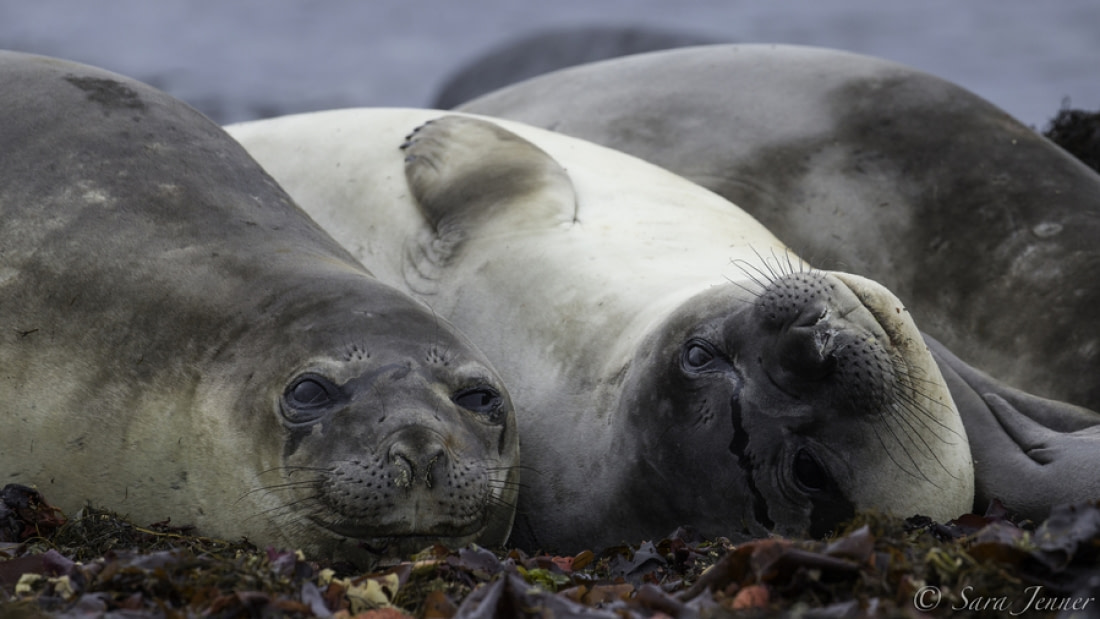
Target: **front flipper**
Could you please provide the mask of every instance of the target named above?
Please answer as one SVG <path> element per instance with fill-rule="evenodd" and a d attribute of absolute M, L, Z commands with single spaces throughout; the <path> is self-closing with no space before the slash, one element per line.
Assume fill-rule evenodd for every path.
<path fill-rule="evenodd" d="M 1012 512 L 1036 520 L 1044 519 L 1053 505 L 1100 498 L 1100 414 L 1075 405 L 1037 397 L 1007 386 L 962 362 L 938 342 L 926 335 L 925 339 L 946 381 L 965 425 L 975 463 L 975 509 L 984 510 L 990 499 L 999 498 Z"/>
<path fill-rule="evenodd" d="M 406 154 L 405 174 L 414 198 L 438 237 L 449 241 L 455 251 L 462 242 L 492 222 L 507 219 L 512 230 L 517 226 L 545 227 L 573 221 L 576 213 L 576 194 L 568 174 L 550 155 L 522 137 L 488 121 L 458 116 L 447 116 L 429 122 L 414 130 L 402 147 Z"/>

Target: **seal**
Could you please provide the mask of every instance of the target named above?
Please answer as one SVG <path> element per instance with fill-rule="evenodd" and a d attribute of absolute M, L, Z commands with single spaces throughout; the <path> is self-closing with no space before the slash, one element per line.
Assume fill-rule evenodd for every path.
<path fill-rule="evenodd" d="M 398 152 L 404 134 L 440 114 L 432 111 L 358 109 L 299 115 L 232 126 L 228 129 L 306 210 L 384 281 L 417 295 L 475 340 L 502 374 L 516 402 L 525 474 L 512 541 L 522 547 L 569 551 L 659 536 L 687 523 L 710 535 L 824 535 L 861 508 L 951 518 L 969 509 L 973 498 L 972 466 L 966 434 L 935 363 L 903 306 L 889 291 L 862 277 L 810 269 L 757 222 L 716 195 L 661 169 L 602 147 L 521 125 L 453 115 L 423 125 Z"/>
<path fill-rule="evenodd" d="M 498 375 L 468 339 L 422 304 L 373 278 L 352 256 L 319 228 L 223 130 L 184 104 L 138 82 L 94 68 L 40 56 L 4 52 L 0 57 L 0 144 L 0 248 L 0 394 L 0 469 L 7 480 L 34 484 L 63 510 L 76 510 L 88 500 L 142 522 L 171 520 L 196 525 L 203 534 L 299 548 L 311 554 L 360 561 L 417 549 L 434 542 L 499 544 L 506 539 L 514 514 L 518 477 L 518 436 L 511 399 Z"/>
<path fill-rule="evenodd" d="M 460 110 L 517 120 L 609 146 L 655 163 L 713 190 L 755 216 L 779 238 L 818 264 L 857 273 L 882 283 L 908 303 L 916 322 L 964 361 L 1013 386 L 1036 395 L 1100 410 L 1100 321 L 1096 317 L 1100 286 L 1095 285 L 1100 255 L 1100 176 L 990 103 L 954 84 L 896 63 L 840 51 L 784 45 L 717 45 L 645 54 L 567 69 L 511 86 L 463 106 Z"/>
<path fill-rule="evenodd" d="M 1051 515 L 1053 506 L 1078 503 L 1100 497 L 1100 477 L 1094 473 L 1100 469 L 1100 425 L 1096 411 L 1062 402 L 1047 400 L 1013 388 L 964 363 L 939 342 L 926 335 L 926 340 L 948 385 L 971 439 L 971 451 L 975 461 L 975 507 L 985 506 L 995 498 L 1021 516 L 1040 522 Z"/>
<path fill-rule="evenodd" d="M 545 28 L 526 33 L 494 46 L 456 69 L 443 81 L 431 106 L 440 109 L 449 109 L 475 98 L 522 80 L 562 68 L 620 56 L 664 49 L 719 43 L 719 39 L 699 33 L 668 29 L 646 25 L 609 26 L 557 27 Z"/>

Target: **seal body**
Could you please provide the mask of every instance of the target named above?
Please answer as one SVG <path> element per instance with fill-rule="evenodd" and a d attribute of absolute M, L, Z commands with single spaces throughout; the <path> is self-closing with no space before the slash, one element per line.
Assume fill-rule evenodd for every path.
<path fill-rule="evenodd" d="M 1100 260 L 1100 176 L 995 106 L 951 83 L 895 63 L 840 51 L 781 45 L 718 45 L 638 55 L 563 70 L 508 87 L 462 106 L 461 110 L 518 120 L 603 144 L 653 162 L 717 192 L 751 213 L 786 243 L 817 264 L 861 274 L 882 283 L 908 302 L 917 323 L 965 362 L 1027 392 L 1100 410 L 1100 320 L 1095 319 L 1100 289 L 1095 283 Z"/>
<path fill-rule="evenodd" d="M 421 110 L 343 110 L 240 124 L 228 128 L 309 213 L 384 280 L 417 295 L 475 339 L 505 377 L 516 403 L 525 471 L 514 539 L 521 546 L 570 551 L 666 534 L 688 523 L 711 535 L 824 534 L 862 507 L 951 518 L 969 509 L 973 494 L 972 464 L 963 428 L 932 358 L 899 300 L 879 285 L 859 277 L 810 269 L 754 220 L 714 194 L 649 164 L 594 145 L 513 123 L 456 116 Z M 422 123 L 399 152 L 403 136 Z"/>
<path fill-rule="evenodd" d="M 448 109 L 505 86 L 558 69 L 615 57 L 657 50 L 717 43 L 715 38 L 699 34 L 646 26 L 592 26 L 547 28 L 523 35 L 495 46 L 459 67 L 445 80 L 435 97 L 432 107 Z"/>
<path fill-rule="evenodd" d="M 301 211 L 239 145 L 203 116 L 163 93 L 118 75 L 55 59 L 4 52 L 0 57 L 0 248 L 0 394 L 0 469 L 7 480 L 35 484 L 53 503 L 71 512 L 88 500 L 146 523 L 166 519 L 195 525 L 205 534 L 285 545 L 316 554 L 355 559 L 418 548 L 432 541 L 503 543 L 513 518 L 518 463 L 517 436 L 509 395 L 483 356 L 454 328 L 409 296 L 377 281 Z"/>

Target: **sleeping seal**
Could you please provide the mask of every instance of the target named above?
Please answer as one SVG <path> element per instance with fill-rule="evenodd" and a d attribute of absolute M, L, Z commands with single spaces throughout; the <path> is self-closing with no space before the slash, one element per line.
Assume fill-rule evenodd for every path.
<path fill-rule="evenodd" d="M 816 263 L 858 273 L 882 283 L 907 302 L 918 324 L 966 362 L 1027 392 L 1100 410 L 1100 285 L 1100 175 L 990 103 L 949 82 L 892 62 L 839 51 L 783 45 L 717 45 L 645 54 L 568 69 L 516 84 L 463 106 L 464 111 L 517 120 L 602 144 L 645 159 L 713 190 L 752 214 L 785 242 Z"/>
<path fill-rule="evenodd" d="M 123 77 L 74 63 L 31 55 L 4 52 L 0 56 L 0 292 L 0 421 L 0 468 L 6 480 L 36 484 L 57 506 L 73 511 L 89 500 L 145 523 L 171 518 L 208 534 L 300 548 L 310 554 L 368 560 L 380 552 L 406 552 L 431 543 L 503 543 L 512 522 L 517 486 L 517 434 L 510 397 L 483 355 L 443 320 L 405 294 L 378 282 L 301 211 L 240 146 L 198 113 L 163 93 Z"/>
<path fill-rule="evenodd" d="M 609 58 L 664 49 L 718 43 L 716 38 L 696 33 L 643 25 L 615 26 L 583 26 L 549 27 L 522 34 L 492 47 L 455 70 L 442 84 L 432 103 L 432 108 L 449 109 L 500 88 L 553 70 Z"/>
<path fill-rule="evenodd" d="M 652 537 L 689 522 L 708 535 L 825 534 L 862 507 L 951 518 L 969 509 L 973 496 L 972 464 L 964 430 L 934 361 L 901 303 L 883 287 L 861 277 L 808 268 L 758 223 L 719 197 L 661 169 L 605 148 L 513 123 L 453 115 L 422 126 L 399 152 L 405 133 L 440 114 L 429 110 L 358 110 L 298 115 L 228 128 L 308 212 L 384 280 L 419 296 L 475 340 L 501 372 L 516 403 L 526 473 L 513 541 L 519 545 L 569 551 Z"/>

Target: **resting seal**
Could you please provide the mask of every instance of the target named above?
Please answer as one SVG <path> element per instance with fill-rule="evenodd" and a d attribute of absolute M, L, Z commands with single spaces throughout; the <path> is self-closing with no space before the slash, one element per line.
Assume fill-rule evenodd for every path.
<path fill-rule="evenodd" d="M 934 362 L 902 304 L 883 287 L 857 276 L 810 269 L 753 220 L 717 196 L 658 168 L 607 149 L 518 124 L 455 116 L 432 122 L 414 133 L 401 154 L 402 135 L 440 113 L 421 110 L 344 110 L 253 122 L 228 128 L 301 205 L 382 279 L 420 296 L 477 341 L 508 382 L 517 407 L 525 471 L 514 543 L 566 551 L 652 537 L 689 522 L 709 535 L 824 534 L 862 507 L 951 518 L 969 509 L 973 495 L 972 465 L 964 430 Z"/>
<path fill-rule="evenodd" d="M 718 45 L 638 55 L 559 71 L 506 88 L 461 107 L 464 111 L 514 119 L 599 143 L 646 159 L 715 191 L 755 216 L 782 240 L 818 264 L 838 267 L 879 281 L 907 301 L 917 323 L 965 361 L 1027 392 L 1100 410 L 1100 286 L 1095 285 L 1100 264 L 1100 176 L 988 102 L 949 82 L 894 63 L 840 51 L 781 45 Z"/>
<path fill-rule="evenodd" d="M 524 34 L 497 45 L 457 69 L 442 85 L 432 104 L 434 108 L 449 109 L 497 89 L 553 70 L 609 58 L 657 50 L 717 43 L 718 39 L 700 34 L 646 26 L 589 26 L 547 28 Z"/>
<path fill-rule="evenodd" d="M 146 522 L 171 518 L 208 534 L 292 546 L 314 554 L 354 559 L 375 557 L 373 551 L 406 552 L 436 541 L 503 543 L 510 529 L 517 487 L 517 434 L 510 397 L 484 357 L 446 322 L 406 295 L 377 281 L 299 209 L 243 149 L 203 116 L 165 94 L 126 78 L 71 62 L 4 52 L 0 56 L 0 222 L 0 394 L 0 468 L 6 480 L 34 483 L 58 506 L 73 511 L 89 500 Z"/>

